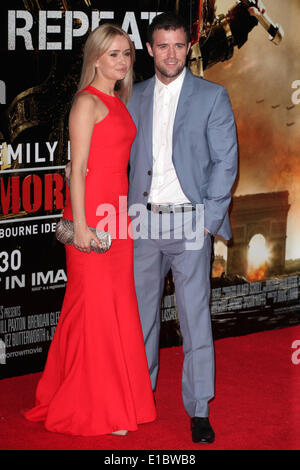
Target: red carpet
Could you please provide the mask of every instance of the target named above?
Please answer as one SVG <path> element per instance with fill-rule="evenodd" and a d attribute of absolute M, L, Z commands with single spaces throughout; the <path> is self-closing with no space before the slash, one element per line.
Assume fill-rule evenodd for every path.
<path fill-rule="evenodd" d="M 161 365 L 156 398 L 158 414 L 157 420 L 153 423 L 140 426 L 138 431 L 124 437 L 110 436 L 101 436 L 92 438 L 72 437 L 46 432 L 41 424 L 27 422 L 20 414 L 20 409 L 29 408 L 33 403 L 35 387 L 40 374 L 33 374 L 0 381 L 0 449 L 5 450 L 65 450 L 196 450 L 293 450 L 300 449 L 300 365 L 293 364 L 291 358 L 294 351 L 291 347 L 293 342 L 300 339 L 300 326 L 253 334 L 241 337 L 221 339 L 215 342 L 216 354 L 216 396 L 211 405 L 211 421 L 216 433 L 216 441 L 210 445 L 196 445 L 192 443 L 189 428 L 189 420 L 184 411 L 181 400 L 181 375 L 182 351 L 180 347 L 161 349 Z"/>

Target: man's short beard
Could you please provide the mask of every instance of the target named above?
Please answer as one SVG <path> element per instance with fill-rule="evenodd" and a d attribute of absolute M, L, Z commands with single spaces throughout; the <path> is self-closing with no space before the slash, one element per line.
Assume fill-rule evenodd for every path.
<path fill-rule="evenodd" d="M 172 73 L 167 71 L 168 70 L 163 69 L 156 65 L 157 70 L 159 71 L 162 76 L 169 78 L 173 78 L 179 76 L 183 70 L 185 66 L 185 64 L 180 64 L 177 69 L 173 72 Z"/>

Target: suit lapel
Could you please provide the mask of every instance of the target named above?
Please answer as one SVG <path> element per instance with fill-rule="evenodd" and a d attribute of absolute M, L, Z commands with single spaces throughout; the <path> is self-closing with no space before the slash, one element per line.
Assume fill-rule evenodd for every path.
<path fill-rule="evenodd" d="M 149 81 L 141 97 L 142 100 L 141 105 L 141 114 L 140 119 L 143 135 L 145 142 L 145 147 L 150 166 L 149 168 L 152 168 L 153 160 L 152 144 L 153 124 L 153 101 L 154 97 L 155 75 Z"/>
<path fill-rule="evenodd" d="M 184 122 L 189 110 L 190 106 L 190 101 L 193 95 L 193 76 L 191 72 L 186 68 L 186 74 L 182 86 L 178 102 L 177 109 L 174 122 L 173 133 L 173 152 L 175 147 L 178 136 L 180 133 L 179 131 L 180 127 L 184 125 Z"/>

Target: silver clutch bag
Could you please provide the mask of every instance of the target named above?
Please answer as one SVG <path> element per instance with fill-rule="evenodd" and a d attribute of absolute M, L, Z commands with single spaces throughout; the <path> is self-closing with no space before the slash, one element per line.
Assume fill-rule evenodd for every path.
<path fill-rule="evenodd" d="M 57 240 L 64 244 L 69 245 L 73 245 L 74 233 L 74 226 L 73 221 L 64 218 L 60 218 L 62 219 L 57 223 L 56 228 L 56 236 Z M 92 227 L 88 227 L 97 237 L 101 243 L 101 247 L 100 249 L 92 239 L 91 244 L 91 250 L 97 253 L 103 253 L 109 250 L 112 243 L 112 238 L 110 233 L 96 229 Z"/>

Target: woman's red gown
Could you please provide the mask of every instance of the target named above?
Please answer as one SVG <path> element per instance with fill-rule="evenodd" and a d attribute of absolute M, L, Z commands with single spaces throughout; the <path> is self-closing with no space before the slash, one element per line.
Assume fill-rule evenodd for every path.
<path fill-rule="evenodd" d="M 86 180 L 85 205 L 87 225 L 94 227 L 109 213 L 107 230 L 116 234 L 109 252 L 98 254 L 94 252 L 84 253 L 71 246 L 66 246 L 67 286 L 59 321 L 49 351 L 45 368 L 37 388 L 35 407 L 25 413 L 25 417 L 32 421 L 43 421 L 47 430 L 60 433 L 85 436 L 106 434 L 119 430 L 136 430 L 138 424 L 153 421 L 156 416 L 135 292 L 133 269 L 133 239 L 125 233 L 130 223 L 126 200 L 128 189 L 127 168 L 131 146 L 136 134 L 136 128 L 125 106 L 120 99 L 101 92 L 89 85 L 84 91 L 98 96 L 108 109 L 109 113 L 101 122 L 95 124 L 91 141 Z M 63 216 L 68 219 L 73 219 L 69 194 Z M 122 201 L 119 207 L 119 196 Z"/>

